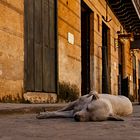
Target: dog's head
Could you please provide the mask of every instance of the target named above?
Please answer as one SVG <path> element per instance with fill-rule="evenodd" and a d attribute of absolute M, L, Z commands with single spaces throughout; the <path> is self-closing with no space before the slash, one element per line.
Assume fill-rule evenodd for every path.
<path fill-rule="evenodd" d="M 95 115 L 92 113 L 95 113 L 96 105 L 96 104 L 100 104 L 97 102 L 99 101 L 99 97 L 97 93 L 93 92 L 89 92 L 91 93 L 87 95 L 86 98 L 91 100 L 88 102 L 86 102 L 88 103 L 84 105 L 84 108 L 74 114 L 74 119 L 77 121 L 91 121 L 93 116 Z"/>

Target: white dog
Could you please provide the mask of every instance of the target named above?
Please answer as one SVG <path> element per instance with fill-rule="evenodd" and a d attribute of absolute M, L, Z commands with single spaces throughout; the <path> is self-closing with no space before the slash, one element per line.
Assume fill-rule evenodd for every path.
<path fill-rule="evenodd" d="M 122 121 L 124 120 L 120 117 L 122 116 L 126 116 L 132 113 L 133 110 L 131 101 L 126 97 L 122 96 L 118 96 L 106 94 L 97 94 L 96 92 L 92 91 L 89 94 L 82 96 L 78 99 L 73 102 L 72 102 L 67 106 L 62 109 L 57 111 L 47 112 L 42 112 L 36 116 L 38 119 L 55 118 L 60 118 L 58 117 L 65 118 L 73 118 L 77 121 L 98 121 L 111 120 Z"/>

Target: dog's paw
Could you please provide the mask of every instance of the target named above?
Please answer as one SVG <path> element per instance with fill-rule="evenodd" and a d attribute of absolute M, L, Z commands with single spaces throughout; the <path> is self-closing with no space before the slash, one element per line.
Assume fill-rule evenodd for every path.
<path fill-rule="evenodd" d="M 114 121 L 124 121 L 124 119 L 117 115 L 114 115 L 110 114 L 107 118 L 107 120 Z"/>
<path fill-rule="evenodd" d="M 46 117 L 47 111 L 45 112 L 39 112 L 36 116 L 37 119 L 45 119 Z"/>

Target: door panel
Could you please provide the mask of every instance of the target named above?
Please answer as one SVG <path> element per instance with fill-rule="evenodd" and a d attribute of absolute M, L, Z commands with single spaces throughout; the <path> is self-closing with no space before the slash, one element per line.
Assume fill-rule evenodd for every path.
<path fill-rule="evenodd" d="M 108 93 L 109 95 L 110 91 L 110 86 L 111 88 L 110 83 L 110 67 L 109 52 L 109 41 L 110 43 L 109 34 L 109 28 L 105 25 L 106 24 L 102 22 L 102 92 L 104 93 Z"/>
<path fill-rule="evenodd" d="M 35 64 L 35 91 L 42 91 L 42 29 L 43 31 L 42 25 L 42 21 L 41 17 L 43 16 L 41 16 L 42 10 L 41 12 L 42 5 L 41 1 L 35 0 L 34 7 L 34 56 L 35 62 L 34 60 Z"/>
<path fill-rule="evenodd" d="M 89 93 L 90 89 L 90 19 L 91 11 L 87 5 L 83 2 L 82 1 L 81 16 L 81 51 L 82 71 L 81 75 L 82 79 L 81 88 L 82 95 L 87 94 Z"/>
<path fill-rule="evenodd" d="M 56 16 L 55 10 L 56 8 L 56 0 L 24 0 L 25 2 L 25 61 L 25 90 L 28 91 L 37 91 L 52 92 L 56 92 L 56 87 L 57 83 L 56 79 L 56 69 L 57 71 L 56 63 L 57 59 L 56 58 L 56 22 Z"/>
<path fill-rule="evenodd" d="M 24 9 L 25 13 L 24 16 L 25 14 L 24 20 L 25 18 L 24 23 L 24 33 L 25 35 L 24 39 L 25 37 L 24 43 L 25 41 L 25 54 L 24 52 L 25 58 L 25 67 L 24 65 L 25 71 L 25 78 L 24 82 L 25 90 L 29 91 L 33 91 L 35 87 L 34 82 L 34 20 L 33 16 L 34 10 L 34 1 L 32 0 L 25 0 L 24 3 Z"/>

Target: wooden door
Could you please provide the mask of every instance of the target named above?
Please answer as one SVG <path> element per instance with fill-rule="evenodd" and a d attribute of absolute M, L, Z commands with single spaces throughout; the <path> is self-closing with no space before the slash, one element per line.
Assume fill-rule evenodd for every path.
<path fill-rule="evenodd" d="M 25 41 L 25 91 L 31 91 L 50 92 L 56 92 L 57 78 L 56 72 L 57 74 L 56 59 L 56 45 L 57 47 L 56 40 L 56 0 L 24 0 L 24 8 L 25 14 L 24 12 L 25 18 L 24 20 L 25 26 L 24 25 L 25 31 L 24 35 Z"/>
<path fill-rule="evenodd" d="M 90 19 L 91 11 L 89 7 L 82 1 L 81 6 L 81 60 L 82 64 L 81 65 L 81 81 L 82 79 L 81 85 L 81 89 L 82 95 L 87 94 L 89 93 L 90 89 Z"/>
<path fill-rule="evenodd" d="M 106 93 L 110 94 L 111 89 L 110 76 L 110 57 L 109 55 L 110 51 L 110 47 L 109 49 L 110 45 L 110 31 L 108 27 L 107 27 L 105 23 L 102 22 L 102 93 Z"/>

